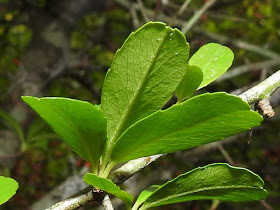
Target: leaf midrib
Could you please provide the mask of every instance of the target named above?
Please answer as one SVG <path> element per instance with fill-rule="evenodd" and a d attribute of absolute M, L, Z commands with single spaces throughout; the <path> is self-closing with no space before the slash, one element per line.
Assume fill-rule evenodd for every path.
<path fill-rule="evenodd" d="M 178 129 L 166 135 L 162 135 L 156 138 L 149 140 L 151 141 L 146 141 L 146 142 L 142 144 L 137 146 L 137 148 L 138 148 L 151 143 L 152 142 L 158 141 L 158 140 L 163 138 L 164 137 L 171 135 L 186 129 L 190 129 L 191 128 L 199 125 L 200 124 L 205 123 L 209 120 L 212 120 L 219 117 L 223 115 L 223 114 L 219 115 L 218 115 L 212 118 L 210 118 L 206 120 L 203 121 L 203 120 L 200 121 L 191 125 L 192 126 L 184 127 L 180 128 L 182 129 Z M 126 156 L 130 155 L 130 154 L 135 152 L 135 150 L 129 150 L 130 152 L 126 154 Z M 237 111 L 235 110 L 236 111 L 229 112 L 225 114 L 228 114 L 233 113 Z M 237 110 L 238 111 L 246 111 L 245 109 L 243 110 Z M 115 141 L 117 142 L 113 145 L 117 144 L 118 141 Z M 180 105 L 176 105 L 174 106 L 178 106 Z M 158 112 L 162 112 L 161 110 Z M 120 161 L 116 161 L 119 162 L 120 162 Z M 250 111 L 249 109 L 248 111 Z M 124 160 L 120 160 L 122 161 Z"/>
<path fill-rule="evenodd" d="M 117 140 L 124 125 L 125 121 L 125 120 L 130 113 L 136 100 L 138 99 L 138 95 L 140 94 L 143 89 L 144 84 L 147 82 L 147 77 L 151 71 L 156 62 L 155 61 L 158 56 L 159 52 L 162 47 L 170 29 L 165 27 L 166 31 L 161 43 L 156 51 L 156 52 L 152 60 L 152 63 L 146 72 L 144 76 L 142 82 L 141 80 L 140 84 L 135 93 L 133 96 L 134 96 L 127 107 L 128 107 L 124 113 L 121 118 L 120 123 L 114 135 L 111 139 L 110 142 L 112 143 L 116 141 L 114 140 Z"/>
<path fill-rule="evenodd" d="M 153 204 L 158 204 L 158 203 L 166 201 L 174 198 L 179 197 L 185 196 L 193 193 L 197 193 L 205 191 L 217 190 L 222 189 L 228 190 L 229 189 L 257 189 L 261 190 L 264 189 L 260 186 L 255 186 L 237 185 L 232 185 L 228 186 L 223 186 L 200 188 L 193 190 L 177 194 L 172 195 L 156 201 L 151 203 L 146 206 L 145 205 L 142 207 L 150 208 L 148 207 L 152 207 Z M 156 194 L 156 191 L 155 192 Z"/>

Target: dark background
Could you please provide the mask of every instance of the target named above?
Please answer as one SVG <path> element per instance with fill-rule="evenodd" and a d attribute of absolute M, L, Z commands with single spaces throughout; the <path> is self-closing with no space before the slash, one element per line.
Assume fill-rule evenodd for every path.
<path fill-rule="evenodd" d="M 148 1 L 110 0 L 0 0 L 0 174 L 16 179 L 20 185 L 17 194 L 7 203 L 1 206 L 0 209 L 28 209 L 56 187 L 61 185 L 69 177 L 84 173 L 90 166 L 71 151 L 34 112 L 21 101 L 20 96 L 24 95 L 39 96 L 60 96 L 90 101 L 95 104 L 100 102 L 100 95 L 104 77 L 111 63 L 115 52 L 122 44 L 128 35 L 147 21 L 156 20 L 181 29 L 209 0 L 193 0 L 182 13 L 178 12 L 185 0 L 152 0 Z M 204 44 L 211 42 L 221 43 L 231 48 L 236 56 L 233 65 L 224 77 L 199 92 L 227 91 L 238 95 L 266 78 L 279 69 L 280 65 L 280 1 L 272 0 L 217 0 L 198 20 L 186 34 L 187 39 L 191 47 L 191 55 Z M 220 144 L 211 144 L 196 149 L 170 154 L 158 160 L 125 183 L 124 187 L 136 196 L 140 191 L 153 184 L 159 184 L 196 167 L 215 162 L 227 162 L 250 169 L 258 174 L 264 179 L 269 195 L 266 202 L 236 203 L 221 203 L 216 209 L 280 209 L 280 168 L 279 164 L 280 148 L 280 134 L 279 130 L 280 120 L 280 93 L 276 92 L 270 100 L 276 112 L 275 118 L 266 119 L 260 127 L 254 129 L 251 135 L 247 132 L 225 140 Z M 163 207 L 159 209 L 211 209 L 212 201 L 196 201 Z M 79 182 L 71 181 L 70 196 L 78 191 L 72 186 L 85 187 Z M 51 196 L 54 203 L 65 197 Z M 100 204 L 93 203 L 83 208 L 90 209 Z M 53 205 L 48 202 L 47 207 Z M 118 201 L 114 205 L 119 206 Z"/>

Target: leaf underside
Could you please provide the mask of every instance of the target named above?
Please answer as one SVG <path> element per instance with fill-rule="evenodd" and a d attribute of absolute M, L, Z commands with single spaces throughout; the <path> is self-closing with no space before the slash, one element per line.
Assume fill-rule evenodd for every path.
<path fill-rule="evenodd" d="M 204 167 L 200 167 L 179 176 L 163 185 L 157 189 L 148 197 L 146 199 L 143 203 L 141 210 L 147 209 L 153 207 L 169 204 L 189 201 L 193 200 L 212 199 L 217 199 L 223 201 L 231 201 L 238 202 L 251 201 L 265 199 L 268 193 L 263 188 L 264 182 L 259 176 L 244 168 L 234 167 L 224 163 L 214 163 L 216 164 L 211 164 Z"/>
<path fill-rule="evenodd" d="M 239 97 L 224 93 L 216 92 L 218 93 L 208 93 L 196 96 L 180 104 L 177 104 L 165 110 L 159 111 L 139 121 L 126 130 L 115 143 L 111 155 L 111 160 L 115 163 L 119 163 L 142 157 L 158 154 L 174 152 L 180 150 L 191 148 L 204 144 L 219 140 L 224 138 L 244 131 L 260 124 L 262 117 L 256 112 L 250 110 L 250 106 L 246 103 L 242 101 Z"/>
<path fill-rule="evenodd" d="M 83 158 L 91 163 L 94 168 L 96 168 L 106 140 L 106 120 L 100 110 L 93 105 L 87 102 L 72 99 L 55 97 L 37 98 L 35 97 L 25 96 L 21 98 L 34 109 L 53 129 L 75 152 Z"/>

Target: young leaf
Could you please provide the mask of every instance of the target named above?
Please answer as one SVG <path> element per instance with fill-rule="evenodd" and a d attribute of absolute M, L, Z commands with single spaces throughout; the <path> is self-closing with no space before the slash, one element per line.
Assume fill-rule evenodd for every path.
<path fill-rule="evenodd" d="M 232 64 L 234 58 L 234 54 L 233 53 L 229 48 L 216 43 L 210 43 L 203 46 L 191 57 L 189 61 L 189 65 L 198 67 L 202 70 L 203 74 L 204 75 L 203 80 L 198 88 L 199 89 L 207 85 L 225 73 Z"/>
<path fill-rule="evenodd" d="M 216 92 L 218 93 L 208 93 L 196 96 L 180 104 L 177 104 L 165 110 L 159 111 L 139 121 L 127 129 L 120 137 L 113 146 L 111 156 L 111 160 L 115 163 L 119 163 L 138 158 L 157 154 L 173 152 L 190 148 L 222 139 L 228 136 L 236 134 L 251 128 L 260 124 L 262 117 L 256 112 L 250 110 L 250 106 L 238 97 L 229 94 Z"/>
<path fill-rule="evenodd" d="M 171 28 L 162 23 L 156 22 L 151 22 L 146 24 L 129 36 L 121 48 L 116 53 L 112 63 L 111 68 L 108 72 L 105 79 L 102 91 L 102 100 L 101 104 L 102 110 L 107 118 L 108 122 L 108 135 L 109 145 L 116 140 L 123 131 L 138 120 L 157 111 L 172 97 L 173 93 L 180 82 L 186 71 L 189 52 L 189 46 L 184 36 L 179 30 Z"/>
<path fill-rule="evenodd" d="M 110 180 L 103 178 L 99 177 L 96 175 L 91 173 L 87 173 L 83 178 L 85 182 L 101 190 L 109 193 L 114 195 L 119 198 L 126 204 L 128 210 L 129 209 L 130 209 L 134 198 L 132 195 L 122 190 L 114 183 Z"/>
<path fill-rule="evenodd" d="M 193 200 L 212 199 L 216 199 L 224 201 L 231 201 L 238 202 L 251 201 L 265 199 L 267 195 L 267 191 L 263 188 L 264 182 L 258 175 L 244 168 L 234 167 L 224 163 L 214 163 L 216 164 L 211 164 L 204 167 L 200 167 L 179 176 L 163 185 L 152 193 L 144 202 L 140 209 L 143 210 L 153 207 L 169 204 L 189 201 Z"/>
<path fill-rule="evenodd" d="M 196 66 L 194 66 L 188 65 L 188 68 L 186 73 L 176 90 L 176 94 L 178 99 L 178 102 L 182 102 L 185 99 L 191 96 L 197 89 L 201 83 L 203 79 L 203 73 L 201 69 Z"/>
<path fill-rule="evenodd" d="M 34 109 L 54 130 L 75 152 L 83 158 L 91 163 L 94 169 L 96 168 L 103 149 L 106 138 L 106 120 L 103 116 L 100 110 L 99 110 L 93 105 L 87 102 L 64 98 L 51 97 L 39 98 L 27 96 L 23 96 L 22 99 Z"/>
<path fill-rule="evenodd" d="M 16 192 L 18 188 L 18 182 L 11 178 L 7 178 L 2 176 L 0 176 L 0 205 L 1 205 L 9 200 Z"/>
<path fill-rule="evenodd" d="M 139 206 L 145 201 L 146 201 L 147 198 L 155 192 L 153 191 L 156 191 L 159 187 L 160 189 L 161 185 L 153 185 L 143 191 L 141 192 L 136 201 L 134 205 L 133 204 L 133 209 L 138 209 Z"/>

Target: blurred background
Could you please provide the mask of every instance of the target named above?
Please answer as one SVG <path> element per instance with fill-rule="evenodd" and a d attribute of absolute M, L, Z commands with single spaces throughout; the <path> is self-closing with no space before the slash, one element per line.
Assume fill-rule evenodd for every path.
<path fill-rule="evenodd" d="M 72 152 L 64 142 L 28 107 L 21 100 L 21 95 L 42 96 L 60 96 L 89 101 L 99 105 L 103 80 L 115 53 L 130 33 L 148 21 L 161 21 L 182 30 L 191 46 L 191 55 L 205 43 L 216 42 L 230 47 L 235 55 L 235 60 L 229 71 L 212 84 L 196 93 L 220 91 L 225 91 L 238 95 L 262 81 L 280 68 L 280 1 L 272 0 L 114 0 L 59 0 L 0 0 L 0 175 L 12 177 L 19 182 L 19 188 L 16 195 L 8 202 L 0 207 L 1 210 L 26 209 L 44 209 L 74 194 L 86 186 L 80 177 L 91 168 L 89 164 Z M 124 183 L 123 187 L 136 196 L 142 190 L 153 184 L 160 184 L 196 167 L 215 162 L 228 162 L 233 165 L 245 167 L 260 175 L 265 180 L 265 188 L 270 192 L 266 201 L 245 203 L 217 203 L 210 201 L 197 201 L 166 206 L 158 209 L 189 209 L 193 210 L 208 209 L 269 209 L 280 209 L 280 129 L 280 92 L 276 91 L 271 98 L 271 103 L 276 113 L 273 118 L 264 120 L 262 126 L 236 136 L 191 150 L 177 152 L 161 158 Z M 94 202 L 79 209 L 96 209 L 100 203 Z M 114 205 L 121 209 L 125 208 L 117 199 L 113 199 Z"/>

